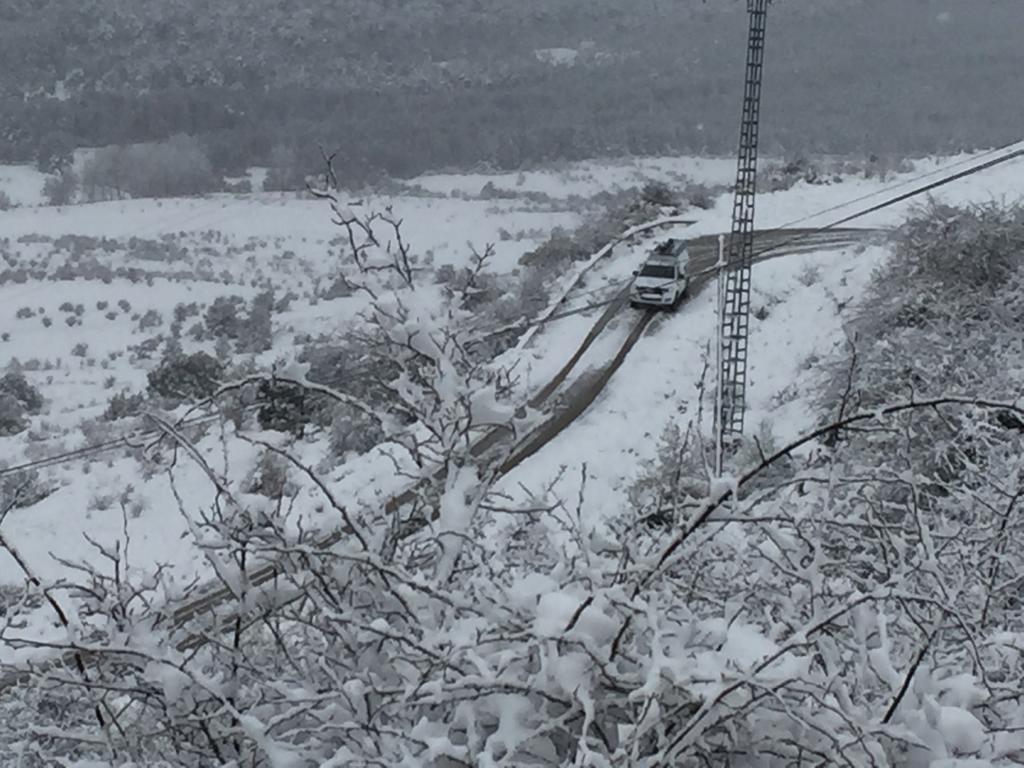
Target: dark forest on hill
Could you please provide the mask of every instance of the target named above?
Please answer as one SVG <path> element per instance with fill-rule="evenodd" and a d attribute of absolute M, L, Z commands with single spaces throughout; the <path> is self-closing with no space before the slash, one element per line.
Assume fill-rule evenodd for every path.
<path fill-rule="evenodd" d="M 212 5 L 194 0 L 8 0 L 0 12 L 0 161 L 41 159 L 63 148 L 158 141 L 183 132 L 200 138 L 215 170 L 230 174 L 252 164 L 315 167 L 318 144 L 340 149 L 340 164 L 350 181 L 480 164 L 508 170 L 554 160 L 667 152 L 729 153 L 735 146 L 746 29 L 745 4 L 739 0 L 525 0 L 513 4 L 485 0 L 320 0 L 297 5 L 281 0 L 236 0 Z M 1014 95 L 1024 59 L 1018 36 L 1024 10 L 1018 0 L 778 0 L 769 21 L 763 142 L 766 150 L 783 154 L 817 152 L 922 154 L 998 144 L 1018 138 L 1019 101 Z M 535 52 L 553 47 L 578 51 L 572 65 L 555 65 Z"/>

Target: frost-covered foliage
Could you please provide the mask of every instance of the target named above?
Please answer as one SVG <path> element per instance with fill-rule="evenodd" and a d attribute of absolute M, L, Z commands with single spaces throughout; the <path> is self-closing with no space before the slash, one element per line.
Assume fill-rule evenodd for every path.
<path fill-rule="evenodd" d="M 15 397 L 5 393 L 0 393 L 0 436 L 8 436 L 18 434 L 26 430 L 29 425 L 25 408 Z"/>
<path fill-rule="evenodd" d="M 341 457 L 352 451 L 361 453 L 368 451 L 383 441 L 385 436 L 378 423 L 360 410 L 340 403 L 331 412 L 331 422 L 329 426 L 329 435 L 330 451 L 334 456 Z"/>
<path fill-rule="evenodd" d="M 661 436 L 656 457 L 631 487 L 629 493 L 630 502 L 639 515 L 646 523 L 656 525 L 671 525 L 706 497 L 710 489 L 707 451 L 700 434 L 693 429 L 692 424 L 685 432 L 674 421 L 666 428 Z"/>
<path fill-rule="evenodd" d="M 1005 207 L 994 204 L 959 209 L 934 203 L 917 211 L 897 233 L 893 258 L 875 277 L 849 330 L 849 354 L 836 358 L 827 368 L 829 381 L 819 401 L 830 418 L 845 409 L 869 407 L 898 398 L 923 398 L 945 393 L 985 393 L 989 398 L 1013 401 L 1020 393 L 1020 368 L 1024 352 L 1024 209 L 1019 204 Z M 973 465 L 944 449 L 953 439 L 970 456 L 975 452 L 972 426 L 951 418 L 907 437 L 928 449 L 928 466 L 952 474 Z M 1019 426 L 1009 416 L 1003 416 L 1004 426 Z"/>
<path fill-rule="evenodd" d="M 908 495 L 898 502 L 883 497 L 892 483 L 914 485 L 911 453 L 894 458 L 893 472 L 864 472 L 857 452 L 845 447 L 800 469 L 799 481 L 735 497 L 759 470 L 713 485 L 669 527 L 644 525 L 634 510 L 598 523 L 587 515 L 586 471 L 575 503 L 539 497 L 533 509 L 512 515 L 488 489 L 487 475 L 465 463 L 393 506 L 347 508 L 322 489 L 339 529 L 326 546 L 317 533 L 290 527 L 281 501 L 298 497 L 311 472 L 270 443 L 264 455 L 221 495 L 219 507 L 194 518 L 196 533 L 230 596 L 216 614 L 152 610 L 156 595 L 171 595 L 173 607 L 188 603 L 166 578 L 144 576 L 110 551 L 111 569 L 68 589 L 78 600 L 78 622 L 67 642 L 82 651 L 85 673 L 69 668 L 39 679 L 7 721 L 29 729 L 31 744 L 14 736 L 32 766 L 46 756 L 143 761 L 174 753 L 179 764 L 324 765 L 704 766 L 884 766 L 921 768 L 968 755 L 979 765 L 1012 765 L 1023 746 L 1018 682 L 1024 670 L 1024 626 L 1014 587 L 1024 568 L 1011 533 L 1019 528 L 1011 501 L 985 505 L 1007 491 L 1002 479 L 981 490 L 952 486 L 945 505 L 925 511 Z M 932 408 L 905 406 L 845 425 L 871 429 L 880 439 L 932 417 Z M 981 421 L 989 407 L 952 401 L 934 407 Z M 3 638 L 16 647 L 34 645 L 8 626 Z M 260 586 L 263 563 L 275 561 L 277 578 Z"/>

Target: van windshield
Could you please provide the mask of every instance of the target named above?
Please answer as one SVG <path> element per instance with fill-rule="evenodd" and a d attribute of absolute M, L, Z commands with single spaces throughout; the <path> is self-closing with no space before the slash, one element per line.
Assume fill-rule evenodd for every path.
<path fill-rule="evenodd" d="M 648 264 L 643 267 L 639 273 L 640 277 L 662 278 L 671 280 L 675 278 L 675 270 L 673 266 L 667 265 Z"/>

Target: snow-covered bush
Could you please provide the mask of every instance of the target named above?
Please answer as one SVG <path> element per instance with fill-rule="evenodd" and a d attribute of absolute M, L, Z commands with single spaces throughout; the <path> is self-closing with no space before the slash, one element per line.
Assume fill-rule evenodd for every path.
<path fill-rule="evenodd" d="M 680 194 L 666 183 L 661 181 L 652 180 L 643 185 L 640 194 L 643 201 L 656 206 L 665 207 L 677 206 L 681 199 Z"/>
<path fill-rule="evenodd" d="M 223 378 L 224 366 L 220 361 L 204 352 L 197 352 L 189 355 L 177 355 L 165 356 L 156 368 L 148 373 L 148 388 L 151 393 L 173 400 L 187 400 L 207 398 L 216 392 Z"/>
<path fill-rule="evenodd" d="M 816 183 L 823 176 L 815 163 L 802 155 L 780 162 L 768 163 L 758 175 L 758 186 L 760 190 L 771 193 L 790 189 L 799 182 Z"/>
<path fill-rule="evenodd" d="M 239 334 L 242 323 L 240 311 L 245 305 L 244 299 L 235 295 L 218 297 L 207 307 L 204 317 L 206 329 L 211 338 L 222 338 L 237 339 Z"/>
<path fill-rule="evenodd" d="M 314 408 L 304 388 L 289 382 L 279 382 L 272 379 L 261 381 L 258 387 L 258 397 L 260 404 L 258 411 L 259 424 L 263 429 L 288 432 L 298 436 L 302 435 L 305 425 L 312 421 Z"/>
<path fill-rule="evenodd" d="M 1005 207 L 994 204 L 962 208 L 933 204 L 919 210 L 898 230 L 893 258 L 879 271 L 859 305 L 857 315 L 850 325 L 849 336 L 858 338 L 852 355 L 836 359 L 828 369 L 829 384 L 824 387 L 821 402 L 832 413 L 844 399 L 869 405 L 914 393 L 918 397 L 947 392 L 985 391 L 995 397 L 1014 397 L 1018 387 L 1013 371 L 1018 367 L 1018 341 L 1024 332 L 1024 209 L 1019 205 Z"/>
<path fill-rule="evenodd" d="M 821 281 L 821 270 L 816 264 L 808 263 L 801 270 L 797 278 L 799 283 L 806 287 L 811 287 Z"/>
<path fill-rule="evenodd" d="M 709 210 L 714 208 L 718 197 L 728 190 L 723 186 L 710 186 L 707 184 L 699 182 L 690 182 L 685 187 L 682 194 L 683 198 L 691 207 L 703 210 Z"/>
<path fill-rule="evenodd" d="M 125 391 L 112 395 L 102 416 L 103 420 L 114 421 L 139 415 L 142 411 L 145 401 L 145 396 L 142 392 L 133 393 Z"/>
<path fill-rule="evenodd" d="M 0 513 L 6 513 L 7 510 L 30 507 L 49 496 L 53 491 L 53 487 L 45 481 L 37 470 L 27 469 L 3 475 L 0 479 Z M 6 469 L 7 465 L 0 461 L 0 469 Z M 0 521 L 2 521 L 2 514 L 0 514 Z"/>
<path fill-rule="evenodd" d="M 642 191 L 635 189 L 609 195 L 604 199 L 600 209 L 587 215 L 582 223 L 572 233 L 560 227 L 554 229 L 547 240 L 534 250 L 523 255 L 519 260 L 520 265 L 544 269 L 549 274 L 553 274 L 564 268 L 569 262 L 584 260 L 620 235 L 624 230 L 662 215 L 661 205 L 645 199 Z"/>
<path fill-rule="evenodd" d="M 29 424 L 26 407 L 15 397 L 8 393 L 0 392 L 0 436 L 9 436 L 19 434 L 28 428 Z"/>
<path fill-rule="evenodd" d="M 163 323 L 163 317 L 156 309 L 149 309 L 139 318 L 137 327 L 140 331 L 144 331 L 160 327 Z"/>
<path fill-rule="evenodd" d="M 494 250 L 492 245 L 488 245 L 482 254 L 473 250 L 469 266 L 457 269 L 449 265 L 442 265 L 435 273 L 436 282 L 444 286 L 447 299 L 475 312 L 480 316 L 495 305 L 508 291 L 507 280 L 493 273 L 487 271 L 488 265 L 493 256 Z"/>
<path fill-rule="evenodd" d="M 346 298 L 353 295 L 354 290 L 343 273 L 339 273 L 335 277 L 326 287 L 318 292 L 317 297 L 324 300 L 329 300 L 341 298 Z"/>
<path fill-rule="evenodd" d="M 182 302 L 175 305 L 173 312 L 174 321 L 182 324 L 191 317 L 199 315 L 199 305 L 195 302 L 186 303 Z"/>
<path fill-rule="evenodd" d="M 270 289 L 255 296 L 251 302 L 248 314 L 244 321 L 240 321 L 237 332 L 238 336 L 238 352 L 258 353 L 271 349 L 273 340 L 273 315 L 275 311 L 275 304 L 274 291 Z"/>
<path fill-rule="evenodd" d="M 326 547 L 315 532 L 290 528 L 280 500 L 302 496 L 285 485 L 308 480 L 309 467 L 275 445 L 264 443 L 263 469 L 231 485 L 221 504 L 194 520 L 235 606 L 252 606 L 253 622 L 190 613 L 155 616 L 144 607 L 167 580 L 146 581 L 112 552 L 112 574 L 93 573 L 82 587 L 79 612 L 87 632 L 73 645 L 89 650 L 86 681 L 49 690 L 62 727 L 36 734 L 32 750 L 94 759 L 113 752 L 144 760 L 175 748 L 183 765 L 237 761 L 258 765 L 305 764 L 615 766 L 711 765 L 727 754 L 737 766 L 829 765 L 924 768 L 961 755 L 1007 766 L 1024 743 L 1015 735 L 1021 712 L 1016 700 L 1024 632 L 1012 585 L 1024 571 L 1024 558 L 1011 546 L 1005 506 L 984 511 L 962 492 L 926 515 L 908 498 L 879 507 L 876 495 L 894 480 L 887 471 L 865 471 L 857 453 L 844 449 L 801 469 L 799 479 L 750 493 L 744 487 L 793 448 L 786 445 L 732 482 L 695 486 L 665 526 L 637 525 L 637 509 L 599 522 L 587 518 L 586 470 L 575 503 L 541 498 L 531 511 L 505 510 L 487 491 L 488 478 L 456 463 L 441 484 L 379 509 L 345 508 L 324 484 L 320 494 L 340 530 Z M 835 426 L 887 435 L 940 409 L 981 417 L 988 406 L 952 401 L 928 407 L 909 404 Z M 101 707 L 108 740 L 87 740 L 82 729 Z M 271 556 L 278 565 L 273 588 L 256 586 L 256 575 Z M 113 687 L 122 698 L 118 710 L 105 710 L 99 692 Z M 971 536 L 955 510 L 972 505 Z M 40 712 L 41 703 L 26 695 L 24 705 Z"/>
<path fill-rule="evenodd" d="M 28 413 L 35 414 L 40 412 L 44 401 L 40 391 L 28 381 L 24 374 L 17 370 L 12 370 L 0 377 L 0 393 L 13 397 Z"/>
<path fill-rule="evenodd" d="M 551 233 L 547 241 L 520 258 L 519 263 L 525 266 L 543 266 L 549 270 L 561 268 L 567 263 L 584 259 L 591 255 L 590 243 L 576 238 L 562 228 L 555 228 Z"/>
<path fill-rule="evenodd" d="M 658 451 L 654 460 L 645 464 L 644 469 L 630 487 L 628 497 L 639 519 L 648 524 L 670 526 L 677 524 L 681 517 L 706 497 L 710 487 L 710 473 L 707 446 L 703 444 L 701 435 L 691 426 L 684 430 L 674 422 L 665 428 L 659 440 Z"/>

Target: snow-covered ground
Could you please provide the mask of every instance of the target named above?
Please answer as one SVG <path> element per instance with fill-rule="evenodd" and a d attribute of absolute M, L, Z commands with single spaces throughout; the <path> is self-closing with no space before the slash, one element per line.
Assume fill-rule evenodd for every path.
<path fill-rule="evenodd" d="M 325 204 L 292 196 L 261 194 L 168 201 L 128 201 L 54 208 L 31 206 L 31 175 L 24 169 L 1 169 L 0 188 L 20 188 L 24 205 L 0 214 L 0 233 L 11 252 L 50 268 L 55 244 L 34 242 L 32 235 L 108 237 L 122 241 L 106 258 L 120 265 L 167 272 L 174 264 L 136 260 L 127 237 L 157 240 L 168 235 L 191 250 L 181 263 L 193 271 L 207 246 L 212 270 L 205 279 L 156 278 L 151 286 L 122 279 L 10 282 L 0 285 L 0 328 L 11 336 L 0 344 L 0 360 L 52 362 L 29 373 L 50 403 L 34 425 L 35 437 L 0 438 L 0 459 L 12 463 L 93 442 L 97 435 L 75 431 L 83 417 L 96 417 L 113 391 L 144 386 L 146 365 L 109 357 L 148 337 L 131 317 L 153 308 L 167 319 L 177 302 L 208 302 L 218 295 L 252 296 L 256 271 L 299 295 L 292 308 L 277 318 L 279 345 L 260 362 L 286 355 L 294 333 L 326 333 L 342 329 L 357 300 L 308 301 L 315 284 L 333 275 L 336 264 L 330 241 L 337 236 Z M 699 380 L 714 329 L 714 291 L 705 289 L 680 309 L 655 321 L 597 402 L 571 427 L 502 482 L 510 494 L 547 485 L 564 465 L 569 468 L 556 491 L 573 497 L 582 464 L 588 465 L 593 515 L 623 504 L 628 485 L 652 455 L 664 426 L 673 419 L 684 423 L 696 417 Z M 817 372 L 814 363 L 844 342 L 842 322 L 887 249 L 874 247 L 793 257 L 756 266 L 753 307 L 767 313 L 752 324 L 749 425 L 768 420 L 778 437 L 790 437 L 807 428 L 813 419 L 808 400 Z M 45 578 L 58 578 L 63 568 L 49 556 L 100 558 L 81 543 L 86 530 L 99 541 L 115 541 L 125 525 L 119 497 L 124 489 L 134 564 L 173 563 L 184 576 L 204 571 L 203 559 L 181 538 L 187 530 L 165 475 L 148 476 L 134 459 L 115 453 L 42 471 L 59 490 L 37 505 L 10 513 L 2 531 Z M 484 201 L 445 197 L 365 198 L 365 211 L 391 204 L 418 252 L 439 263 L 465 264 L 472 245 L 497 244 L 496 271 L 506 272 L 554 227 L 572 227 L 580 217 L 562 207 L 515 199 Z M 707 183 L 726 183 L 732 175 L 732 160 L 655 159 L 507 175 L 434 175 L 409 182 L 440 193 L 477 192 L 490 180 L 499 188 L 539 191 L 562 199 L 676 174 Z M 917 162 L 916 171 L 886 182 L 856 178 L 825 186 L 802 184 L 759 200 L 760 227 L 823 224 L 910 188 L 897 186 L 966 158 Z M 520 368 L 523 398 L 546 381 L 578 346 L 596 316 L 596 311 L 549 324 L 523 353 Z M 391 465 L 376 453 L 328 472 L 335 495 L 374 502 L 400 485 Z M 938 199 L 961 202 L 1016 196 L 1024 171 L 1019 161 L 935 191 Z M 583 290 L 599 291 L 629 275 L 644 248 L 622 246 L 589 275 Z M 629 328 L 627 315 L 617 318 L 585 357 L 567 386 L 582 372 L 607 360 Z M 710 211 L 693 211 L 698 223 L 672 233 L 684 237 L 728 230 L 731 206 L 724 196 Z M 210 500 L 209 488 L 198 472 L 181 467 L 178 485 L 187 507 L 198 509 Z M 859 227 L 897 224 L 912 202 L 856 222 Z M 0 583 L 20 583 L 22 575 L 6 555 L 0 553 Z M 66 301 L 86 307 L 80 325 L 66 326 L 60 305 Z M 254 455 L 236 446 L 227 468 L 244 474 Z M 112 308 L 123 298 L 132 308 L 108 320 L 100 302 Z M 322 448 L 313 443 L 301 448 L 313 465 L 322 457 Z M 222 463 L 215 435 L 203 444 L 212 459 Z M 86 357 L 71 356 L 74 345 L 88 344 Z M 30 318 L 15 317 L 22 306 L 34 311 Z M 42 326 L 42 315 L 53 318 L 52 328 Z"/>
<path fill-rule="evenodd" d="M 16 166 L 0 166 L 0 193 L 5 194 L 13 206 L 32 206 L 39 205 L 43 198 L 43 186 L 45 182 L 45 175 L 36 170 L 34 166 L 24 165 Z"/>
<path fill-rule="evenodd" d="M 339 235 L 325 203 L 287 193 L 264 193 L 249 195 L 218 195 L 168 200 L 131 200 L 60 207 L 19 207 L 0 213 L 1 235 L 12 240 L 41 233 L 54 237 L 66 234 L 115 238 L 158 238 L 169 235 L 198 234 L 215 231 L 232 240 L 265 239 L 285 242 L 285 247 L 309 252 L 302 255 L 329 267 L 322 244 Z M 533 242 L 543 238 L 553 227 L 574 227 L 579 216 L 567 211 L 552 211 L 532 203 L 503 200 L 485 201 L 407 197 L 368 197 L 352 211 L 378 211 L 391 204 L 395 216 L 402 220 L 405 233 L 421 254 L 432 255 L 437 263 L 461 263 L 466 260 L 470 244 L 482 249 L 484 243 L 495 242 L 498 269 L 510 269 L 518 257 Z M 502 240 L 501 229 L 511 237 Z"/>

